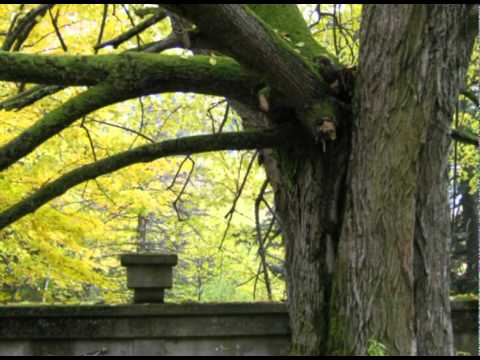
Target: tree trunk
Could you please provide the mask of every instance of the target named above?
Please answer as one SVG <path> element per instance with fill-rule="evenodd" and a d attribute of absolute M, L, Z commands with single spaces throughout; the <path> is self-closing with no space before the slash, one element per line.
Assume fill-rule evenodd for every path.
<path fill-rule="evenodd" d="M 470 58 L 473 36 L 467 37 L 464 27 L 469 13 L 469 6 L 402 5 L 398 6 L 365 6 L 363 15 L 358 90 L 358 125 L 354 130 L 346 215 L 339 247 L 339 256 L 334 293 L 335 297 L 332 344 L 348 353 L 365 354 L 370 340 L 380 341 L 385 345 L 389 354 L 452 354 L 453 350 L 448 293 L 448 244 L 450 236 L 445 172 L 447 162 L 450 126 L 454 102 L 462 85 Z"/>
<path fill-rule="evenodd" d="M 470 9 L 464 5 L 400 5 L 382 6 L 365 6 L 362 25 L 360 62 L 356 93 L 356 110 L 351 131 L 345 130 L 336 141 L 310 145 L 301 151 L 297 149 L 264 152 L 266 171 L 275 191 L 275 200 L 286 242 L 288 300 L 292 332 L 292 352 L 299 354 L 368 354 L 369 344 L 382 343 L 388 354 L 453 354 L 448 294 L 447 253 L 449 236 L 447 202 L 444 174 L 449 142 L 448 135 L 453 102 L 458 94 L 469 60 L 473 35 L 467 38 L 462 27 Z"/>
<path fill-rule="evenodd" d="M 324 354 L 328 337 L 330 319 L 329 310 L 331 295 L 331 285 L 336 259 L 336 252 L 343 211 L 346 171 L 350 144 L 349 137 L 345 136 L 337 143 L 329 143 L 324 150 L 322 145 L 312 146 L 307 153 L 298 153 L 293 150 L 277 152 L 273 155 L 278 158 L 272 161 L 272 154 L 266 159 L 269 177 L 275 190 L 276 207 L 282 221 L 286 247 L 286 265 L 290 320 L 293 331 L 292 352 L 298 354 Z M 278 170 L 272 171 L 274 161 Z"/>

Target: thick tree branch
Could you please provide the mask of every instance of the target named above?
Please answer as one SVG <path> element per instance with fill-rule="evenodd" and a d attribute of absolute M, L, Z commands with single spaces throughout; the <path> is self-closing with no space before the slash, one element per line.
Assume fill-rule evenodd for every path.
<path fill-rule="evenodd" d="M 118 170 L 133 164 L 144 162 L 150 162 L 163 157 L 179 155 L 185 155 L 224 150 L 243 150 L 276 147 L 295 140 L 294 132 L 291 126 L 259 132 L 224 133 L 211 135 L 202 135 L 170 140 L 159 143 L 141 146 L 81 167 L 66 174 L 51 182 L 17 204 L 0 213 L 0 230 L 26 215 L 33 212 L 49 201 L 63 194 L 71 188 L 81 183 Z"/>
<path fill-rule="evenodd" d="M 340 114 L 340 105 L 335 98 L 341 94 L 335 87 L 343 83 L 340 78 L 342 70 L 331 55 L 313 39 L 299 9 L 294 5 L 243 5 L 233 4 L 172 5 L 163 5 L 195 23 L 198 27 L 200 32 L 204 34 L 220 52 L 228 54 L 249 68 L 263 75 L 270 91 L 268 96 L 262 95 L 264 104 L 267 97 L 272 97 L 281 103 L 283 107 L 289 107 L 295 110 L 296 117 L 316 142 L 325 137 L 325 132 L 321 125 L 326 121 L 330 122 L 335 130 L 337 126 L 341 126 L 340 120 L 346 118 L 345 114 Z M 268 106 L 264 111 L 268 112 L 272 109 Z"/>
<path fill-rule="evenodd" d="M 58 85 L 86 86 L 93 85 L 107 78 L 109 71 L 116 62 L 115 56 L 108 55 L 100 56 L 79 56 L 63 55 L 59 56 L 49 55 L 37 55 L 17 53 L 11 53 L 0 50 L 0 80 L 4 81 L 37 83 L 41 84 Z"/>
<path fill-rule="evenodd" d="M 252 69 L 264 74 L 271 85 L 280 91 L 299 106 L 305 105 L 305 99 L 318 98 L 326 93 L 326 85 L 321 81 L 321 77 L 307 60 L 294 51 L 295 47 L 280 36 L 250 10 L 242 5 L 217 5 L 204 4 L 200 5 L 167 5 L 167 7 L 192 21 L 221 49 L 232 55 L 236 59 Z M 296 11 L 292 6 L 288 11 Z M 296 49 L 301 52 L 301 48 Z"/>
<path fill-rule="evenodd" d="M 0 171 L 5 169 L 32 151 L 38 146 L 67 127 L 79 118 L 105 106 L 132 98 L 157 93 L 174 91 L 193 92 L 230 97 L 247 102 L 251 95 L 251 90 L 257 81 L 253 75 L 243 71 L 239 65 L 230 59 L 220 59 L 214 67 L 210 64 L 207 57 L 201 56 L 185 59 L 170 56 L 143 54 L 135 54 L 116 56 L 98 56 L 98 62 L 91 57 L 72 57 L 66 56 L 44 57 L 16 54 L 28 59 L 30 73 L 39 72 L 42 66 L 36 70 L 36 60 L 48 67 L 51 72 L 48 79 L 45 76 L 43 80 L 65 80 L 68 76 L 73 76 L 70 80 L 87 80 L 95 74 L 106 77 L 105 69 L 109 69 L 108 81 L 99 84 L 67 102 L 47 115 L 30 128 L 0 148 Z M 72 74 L 77 70 L 78 64 L 87 72 L 83 73 Z M 0 79 L 9 75 L 0 68 Z M 107 59 L 116 64 L 109 67 Z M 0 64 L 2 59 L 2 53 L 0 53 Z M 8 59 L 10 54 L 4 53 Z"/>
<path fill-rule="evenodd" d="M 113 85 L 145 93 L 153 93 L 157 91 L 176 91 L 193 92 L 231 97 L 251 97 L 251 90 L 259 81 L 253 74 L 242 69 L 240 65 L 231 59 L 223 57 L 217 57 L 216 65 L 210 64 L 208 56 L 194 56 L 186 59 L 176 56 L 131 52 L 119 55 L 73 56 L 64 55 L 60 56 L 51 56 L 11 53 L 0 51 L 0 80 L 6 81 L 35 83 L 68 86 L 91 86 L 108 79 Z"/>
<path fill-rule="evenodd" d="M 13 47 L 15 51 L 18 51 L 19 49 L 41 17 L 43 17 L 47 11 L 53 7 L 53 4 L 42 4 L 28 13 L 22 18 L 18 21 L 8 34 L 2 46 L 1 50 L 8 51 Z"/>

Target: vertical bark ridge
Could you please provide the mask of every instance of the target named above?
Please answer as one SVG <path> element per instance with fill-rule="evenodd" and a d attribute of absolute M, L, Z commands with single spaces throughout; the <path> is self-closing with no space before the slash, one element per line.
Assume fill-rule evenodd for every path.
<path fill-rule="evenodd" d="M 430 113 L 425 114 L 432 119 L 428 131 L 428 135 L 420 153 L 416 200 L 415 250 L 414 255 L 415 295 L 417 351 L 418 355 L 454 355 L 449 295 L 449 261 L 451 232 L 448 199 L 448 154 L 450 143 L 450 129 L 456 101 L 459 95 L 459 90 L 464 87 L 464 81 L 471 54 L 475 32 L 468 29 L 469 24 L 466 20 L 473 9 L 470 5 L 454 5 L 440 7 L 432 14 L 437 20 L 438 46 L 431 63 L 437 67 L 434 87 L 429 95 L 431 104 Z"/>
<path fill-rule="evenodd" d="M 431 177 L 438 181 L 442 166 L 438 155 L 434 160 L 436 169 L 424 169 L 426 160 L 433 150 L 425 152 L 433 141 L 426 134 L 434 127 L 441 127 L 446 134 L 448 127 L 437 118 L 451 115 L 450 103 L 459 90 L 459 82 L 452 79 L 452 72 L 468 64 L 468 47 L 462 35 L 461 25 L 465 20 L 468 11 L 467 6 L 441 5 L 369 5 L 364 7 L 362 24 L 361 47 L 357 93 L 358 110 L 354 129 L 346 215 L 339 246 L 339 259 L 335 278 L 332 327 L 330 350 L 348 354 L 367 354 L 369 343 L 376 341 L 383 343 L 389 355 L 417 353 L 417 325 L 415 307 L 421 301 L 415 294 L 414 243 L 416 224 L 417 191 L 426 189 L 417 183 L 432 184 Z M 435 153 L 446 155 L 445 148 L 436 143 Z M 448 317 L 448 297 L 441 296 Z M 432 304 L 422 306 L 425 311 L 433 311 Z M 430 271 L 446 270 L 443 264 Z M 426 176 L 427 171 L 436 171 L 433 177 Z"/>

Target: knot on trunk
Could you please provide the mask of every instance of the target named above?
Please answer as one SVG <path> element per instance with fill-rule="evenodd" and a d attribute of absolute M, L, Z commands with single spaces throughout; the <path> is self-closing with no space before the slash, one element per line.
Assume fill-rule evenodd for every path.
<path fill-rule="evenodd" d="M 334 106 L 332 104 L 328 99 L 322 99 L 308 106 L 303 114 L 299 114 L 301 120 L 305 124 L 312 135 L 315 142 L 316 143 L 336 140 L 337 136 L 337 123 Z"/>

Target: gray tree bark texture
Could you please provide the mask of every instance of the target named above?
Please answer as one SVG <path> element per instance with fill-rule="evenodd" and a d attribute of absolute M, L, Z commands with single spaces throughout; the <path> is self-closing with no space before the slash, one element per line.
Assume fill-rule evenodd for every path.
<path fill-rule="evenodd" d="M 367 354 L 369 343 L 379 342 L 385 345 L 387 353 L 393 355 L 453 355 L 453 348 L 448 291 L 448 254 L 450 235 L 448 209 L 446 169 L 450 139 L 449 132 L 454 102 L 461 88 L 469 62 L 474 36 L 463 28 L 472 9 L 465 5 L 365 5 L 363 14 L 359 71 L 357 80 L 351 144 L 346 138 L 323 149 L 314 146 L 308 151 L 283 150 L 267 156 L 266 169 L 274 188 L 287 246 L 288 289 L 294 353 L 309 354 Z"/>

